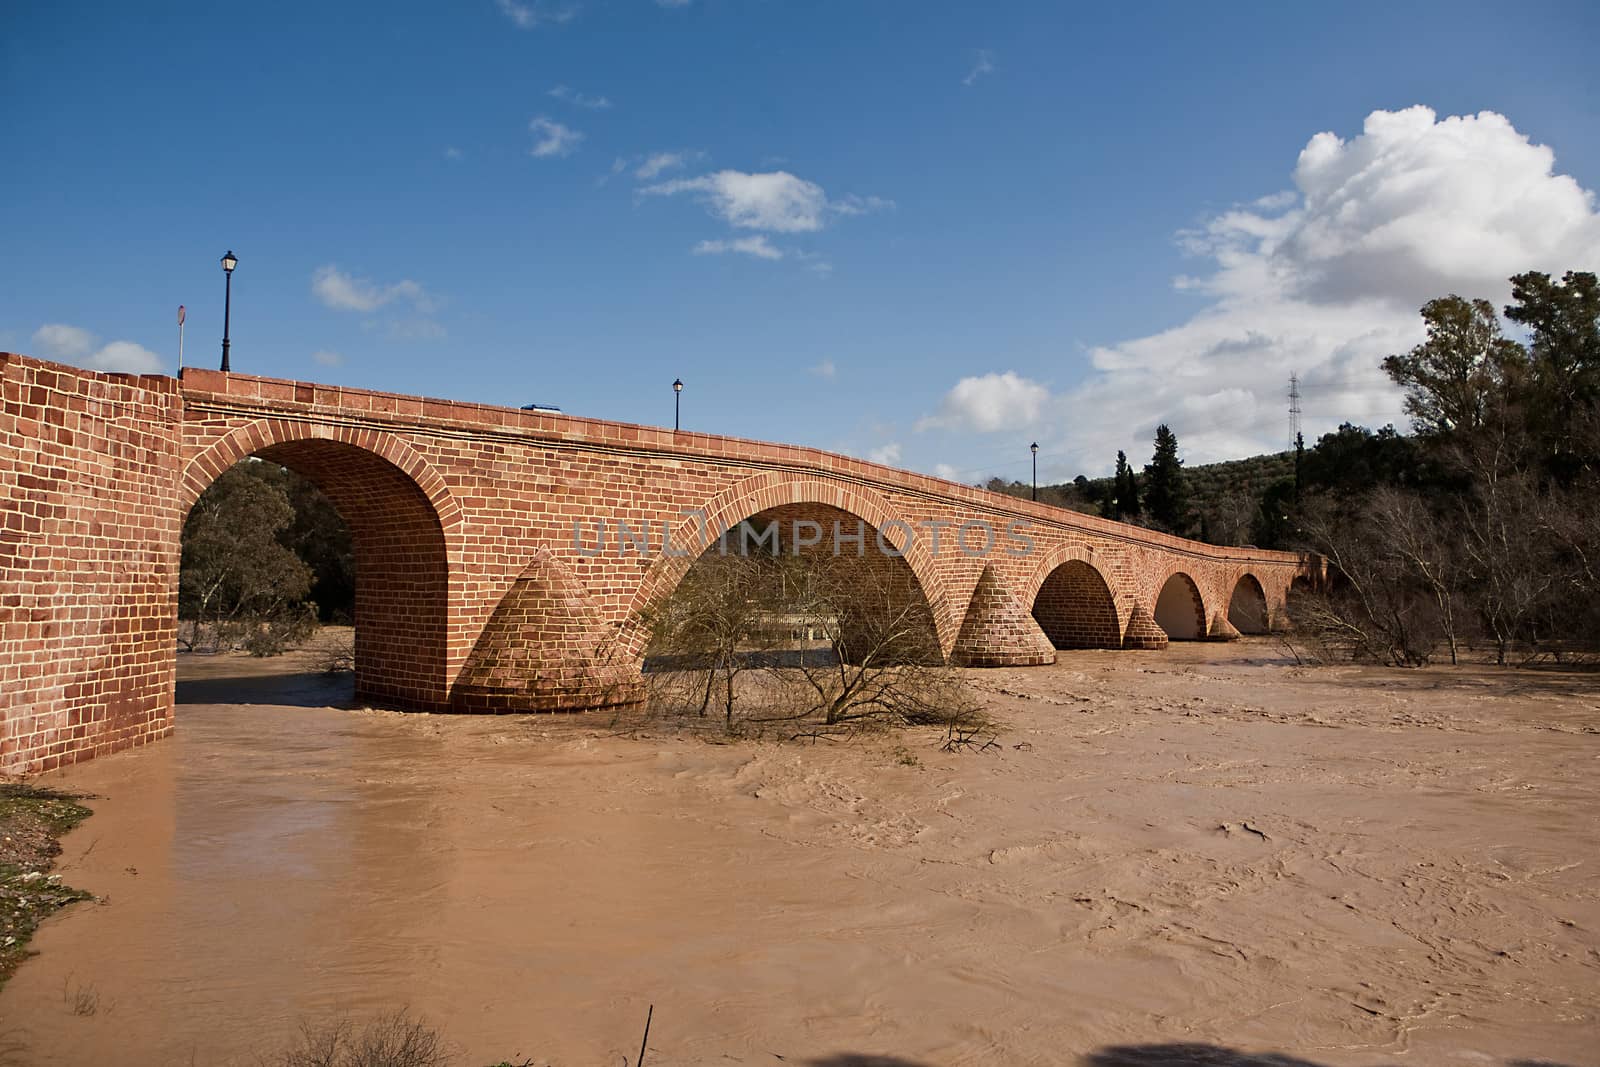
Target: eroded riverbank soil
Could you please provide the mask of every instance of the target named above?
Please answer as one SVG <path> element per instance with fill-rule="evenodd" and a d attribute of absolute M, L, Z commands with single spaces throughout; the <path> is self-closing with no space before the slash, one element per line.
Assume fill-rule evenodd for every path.
<path fill-rule="evenodd" d="M 286 663 L 215 657 L 188 662 L 173 739 L 81 766 L 47 783 L 94 795 L 95 817 L 67 838 L 58 871 L 102 899 L 49 920 L 0 1000 L 0 1032 L 23 1063 L 245 1063 L 283 1044 L 299 1022 L 409 1007 L 443 1030 L 471 1065 L 519 1055 L 563 1065 L 619 1064 L 635 1055 L 647 1004 L 656 1005 L 649 1064 L 854 1062 L 838 1054 L 889 1054 L 920 1065 L 1174 1062 L 1106 1049 L 1179 1043 L 1294 1056 L 1314 1064 L 1600 1063 L 1600 677 L 1582 674 L 1294 668 L 1267 641 L 1154 653 L 1064 652 L 1055 668 L 971 672 L 1005 727 L 998 750 L 943 754 L 932 732 L 833 745 L 713 744 L 657 730 L 624 736 L 589 718 L 464 718 L 328 708 L 348 695 L 315 674 L 278 679 Z"/>

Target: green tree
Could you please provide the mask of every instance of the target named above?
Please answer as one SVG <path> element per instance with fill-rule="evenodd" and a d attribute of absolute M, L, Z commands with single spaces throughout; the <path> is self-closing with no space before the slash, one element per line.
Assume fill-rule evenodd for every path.
<path fill-rule="evenodd" d="M 1137 518 L 1140 512 L 1138 481 L 1126 458 L 1125 452 L 1119 450 L 1110 494 L 1103 501 L 1102 516 L 1120 521 Z"/>
<path fill-rule="evenodd" d="M 1533 271 L 1511 277 L 1513 302 L 1505 310 L 1507 318 L 1529 329 L 1531 345 L 1525 400 L 1530 428 L 1538 440 L 1554 473 L 1566 484 L 1581 470 L 1594 471 L 1600 463 L 1600 350 L 1600 285 L 1594 273 L 1568 271 L 1558 283 L 1545 274 Z"/>
<path fill-rule="evenodd" d="M 1407 353 L 1386 357 L 1382 364 L 1389 376 L 1406 390 L 1405 407 L 1420 434 L 1441 437 L 1476 434 L 1505 407 L 1508 391 L 1521 379 L 1526 363 L 1526 352 L 1520 344 L 1503 336 L 1492 304 L 1485 300 L 1468 300 L 1454 294 L 1427 302 L 1421 310 L 1428 338 Z"/>
<path fill-rule="evenodd" d="M 302 626 L 307 613 L 303 602 L 311 587 L 312 570 L 278 539 L 296 517 L 284 488 L 252 473 L 249 462 L 228 469 L 201 495 L 186 520 L 182 538 L 179 607 L 180 617 L 195 623 L 195 645 L 220 643 L 237 637 L 251 649 L 261 648 L 257 634 Z"/>
<path fill-rule="evenodd" d="M 1312 449 L 1305 453 L 1301 466 L 1301 484 L 1304 491 L 1330 491 L 1342 495 L 1359 495 L 1381 485 L 1413 485 L 1424 475 L 1424 465 L 1416 439 L 1400 435 L 1391 425 L 1376 431 L 1344 422 L 1336 431 L 1323 435 Z"/>
<path fill-rule="evenodd" d="M 1190 524 L 1188 494 L 1181 460 L 1178 455 L 1178 441 L 1174 434 L 1164 422 L 1156 428 L 1153 458 L 1144 469 L 1144 506 L 1149 517 L 1155 525 L 1168 531 L 1181 534 L 1187 531 Z"/>
<path fill-rule="evenodd" d="M 1295 482 L 1291 479 L 1282 479 L 1271 484 L 1263 491 L 1251 527 L 1251 543 L 1260 548 L 1273 549 L 1285 549 L 1290 547 L 1296 539 L 1294 522 L 1295 504 Z"/>

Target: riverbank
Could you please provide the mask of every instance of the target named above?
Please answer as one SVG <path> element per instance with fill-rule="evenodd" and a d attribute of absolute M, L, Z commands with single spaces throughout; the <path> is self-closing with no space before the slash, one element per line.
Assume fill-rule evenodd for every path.
<path fill-rule="evenodd" d="M 0 990 L 30 953 L 30 942 L 41 921 L 70 904 L 90 898 L 90 894 L 63 884 L 60 874 L 51 873 L 61 849 L 60 838 L 93 813 L 79 802 L 80 797 L 27 783 L 0 781 Z"/>

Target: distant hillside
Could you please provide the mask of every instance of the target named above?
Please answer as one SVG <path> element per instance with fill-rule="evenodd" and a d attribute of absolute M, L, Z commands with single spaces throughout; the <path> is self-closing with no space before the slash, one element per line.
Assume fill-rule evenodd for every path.
<path fill-rule="evenodd" d="M 1183 468 L 1195 525 L 1186 533 L 1217 544 L 1240 545 L 1251 543 L 1264 495 L 1276 484 L 1294 481 L 1294 455 L 1292 450 Z M 1039 486 L 1039 502 L 1100 515 L 1114 487 L 1112 477 L 1089 479 L 1081 476 L 1071 482 Z M 1031 495 L 1029 484 L 992 479 L 985 488 L 1022 497 Z"/>

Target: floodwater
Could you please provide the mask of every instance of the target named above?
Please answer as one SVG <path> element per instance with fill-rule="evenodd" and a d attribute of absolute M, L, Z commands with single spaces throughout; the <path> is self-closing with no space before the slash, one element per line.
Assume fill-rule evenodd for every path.
<path fill-rule="evenodd" d="M 183 663 L 177 733 L 168 741 L 52 775 L 52 783 L 96 794 L 95 815 L 69 837 L 59 870 L 102 898 L 52 918 L 0 1000 L 0 1044 L 21 1064 L 249 1064 L 283 1046 L 299 1026 L 408 1008 L 445 1033 L 464 1063 L 624 1064 L 636 1058 L 647 1007 L 655 1005 L 647 1064 L 1257 1064 L 1241 1054 L 1283 1053 L 1311 1065 L 1600 1063 L 1600 680 L 1585 674 L 1296 668 L 1268 641 L 1152 653 L 1065 652 L 1056 667 L 971 672 L 1005 726 L 995 749 L 945 754 L 930 731 L 841 744 L 713 744 L 657 728 L 622 734 L 595 717 L 469 718 L 335 709 L 349 694 L 320 676 L 272 677 L 294 663 L 211 656 Z"/>

